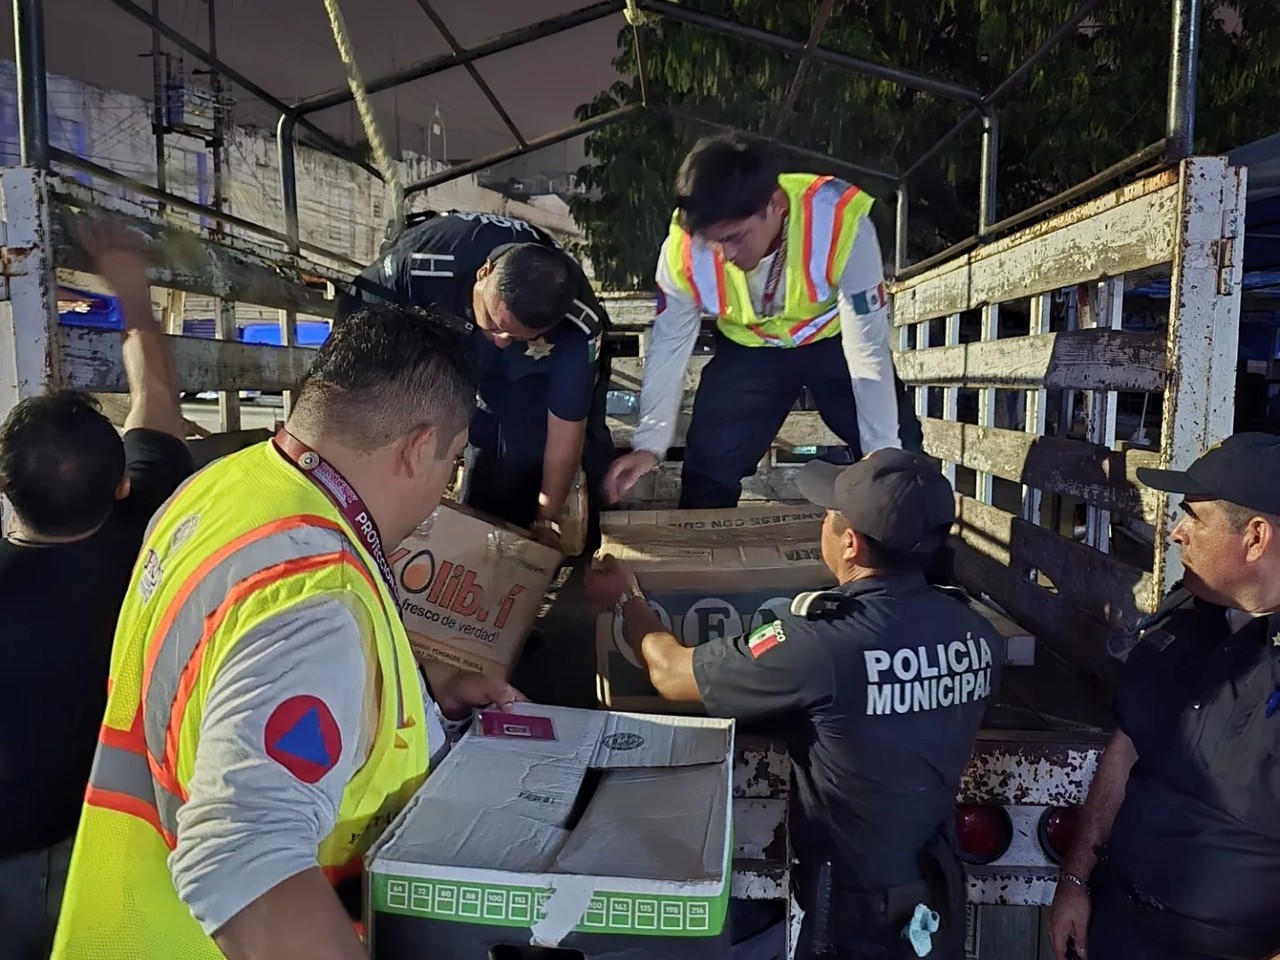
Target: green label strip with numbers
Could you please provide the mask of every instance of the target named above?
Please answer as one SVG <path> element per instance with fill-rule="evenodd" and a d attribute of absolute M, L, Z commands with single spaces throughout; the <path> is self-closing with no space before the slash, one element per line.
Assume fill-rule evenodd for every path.
<path fill-rule="evenodd" d="M 374 911 L 444 921 L 526 928 L 544 918 L 543 904 L 553 895 L 550 889 L 374 874 L 373 879 Z M 728 903 L 727 884 L 724 897 L 684 897 L 647 893 L 623 893 L 601 892 L 594 895 L 576 930 L 583 933 L 684 937 L 707 937 L 719 935 L 724 925 Z"/>

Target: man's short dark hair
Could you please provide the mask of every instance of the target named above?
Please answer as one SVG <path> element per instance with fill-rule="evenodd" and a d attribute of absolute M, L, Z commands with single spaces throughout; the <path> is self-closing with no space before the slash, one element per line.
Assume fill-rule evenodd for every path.
<path fill-rule="evenodd" d="M 736 135 L 711 137 L 699 140 L 681 164 L 675 182 L 675 201 L 680 228 L 693 234 L 716 223 L 746 219 L 762 212 L 778 187 L 779 168 L 772 154 L 763 144 Z"/>
<path fill-rule="evenodd" d="M 122 438 L 92 397 L 79 391 L 63 390 L 20 401 L 0 427 L 0 487 L 20 519 L 34 532 L 47 537 L 72 537 L 90 532 L 109 518 L 126 466 Z"/>
<path fill-rule="evenodd" d="M 576 292 L 574 270 L 565 253 L 540 244 L 520 243 L 503 250 L 493 263 L 492 281 L 503 304 L 523 326 L 534 332 L 545 331 L 565 318 Z"/>
<path fill-rule="evenodd" d="M 444 456 L 449 442 L 468 425 L 475 408 L 477 386 L 466 327 L 460 320 L 435 309 L 407 309 L 391 304 L 361 304 L 338 321 L 301 383 L 296 416 L 320 430 L 335 431 L 352 447 L 366 452 L 379 449 L 419 429 L 435 427 Z"/>
<path fill-rule="evenodd" d="M 908 553 L 892 550 L 871 536 L 859 532 L 867 554 L 866 568 L 885 574 L 897 573 L 922 572 L 932 569 L 939 560 L 939 551 Z M 833 511 L 833 531 L 839 536 L 852 527 L 840 511 Z"/>

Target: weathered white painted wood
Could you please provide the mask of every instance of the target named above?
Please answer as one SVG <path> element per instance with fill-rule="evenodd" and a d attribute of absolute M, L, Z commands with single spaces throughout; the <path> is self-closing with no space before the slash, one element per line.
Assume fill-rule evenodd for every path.
<path fill-rule="evenodd" d="M 299 347 L 282 347 L 184 337 L 169 337 L 179 375 L 179 389 L 186 392 L 214 389 L 276 391 L 293 388 L 305 373 L 315 353 L 314 349 Z M 56 341 L 61 352 L 65 385 L 93 392 L 127 392 L 127 386 L 121 356 L 121 337 L 117 332 L 63 327 L 58 330 Z"/>
<path fill-rule="evenodd" d="M 931 418 L 922 421 L 925 449 L 931 456 L 1034 488 L 1073 497 L 1109 510 L 1155 523 L 1161 509 L 1157 493 L 1137 483 L 1136 470 L 1141 466 L 1155 466 L 1158 458 L 1154 453 L 1114 451 L 1102 446 L 1066 438 L 1046 437 L 1028 432 L 978 426 Z"/>
<path fill-rule="evenodd" d="M 1178 202 L 1178 171 L 1164 171 L 951 261 L 920 275 L 891 285 L 894 324 L 915 324 L 952 313 L 1018 299 L 1107 276 L 1116 276 L 1173 260 Z"/>
<path fill-rule="evenodd" d="M 1077 542 L 972 498 L 957 494 L 957 533 L 967 545 L 1024 577 L 1032 568 L 1049 580 L 1059 596 L 1104 625 L 1117 629 L 1128 627 L 1155 607 L 1156 595 L 1151 575 L 1112 558 L 1089 546 Z"/>
<path fill-rule="evenodd" d="M 241 427 L 240 402 L 238 390 L 219 389 L 219 428 L 221 432 L 239 431 Z M 236 326 L 234 301 L 219 298 L 216 302 L 215 327 L 215 336 L 218 341 L 233 342 L 238 340 L 238 331 Z"/>
<path fill-rule="evenodd" d="M 909 384 L 943 384 L 969 387 L 998 386 L 1003 388 L 1106 389 L 1157 392 L 1165 387 L 1165 343 L 1161 335 L 1107 330 L 1078 330 L 999 340 L 988 343 L 976 342 L 895 354 L 895 365 L 901 378 Z"/>
<path fill-rule="evenodd" d="M 1221 157 L 1198 157 L 1183 161 L 1177 238 L 1178 256 L 1174 263 L 1170 301 L 1169 334 L 1169 388 L 1164 392 L 1160 461 L 1172 469 L 1184 469 L 1205 450 L 1232 433 L 1243 258 L 1243 228 L 1247 179 L 1246 168 L 1228 166 Z M 1165 591 L 1183 574 L 1180 554 L 1168 543 L 1168 535 L 1177 520 L 1176 498 L 1164 498 L 1155 562 L 1156 580 Z"/>
<path fill-rule="evenodd" d="M 817 411 L 793 411 L 782 426 L 773 445 L 775 449 L 793 450 L 813 446 L 843 446 L 844 442 L 826 427 Z M 617 447 L 630 447 L 637 424 L 634 417 L 609 417 L 606 421 Z M 687 410 L 681 413 L 672 443 L 673 448 L 683 447 L 691 415 Z"/>
<path fill-rule="evenodd" d="M 55 271 L 50 248 L 49 175 L 29 168 L 0 169 L 0 241 L 4 254 L 1 265 L 4 289 L 0 289 L 0 420 L 20 401 L 60 385 L 60 364 L 53 335 L 58 323 Z"/>
<path fill-rule="evenodd" d="M 982 307 L 982 315 L 980 339 L 983 344 L 990 344 L 998 339 L 1000 305 L 993 302 Z M 978 425 L 992 429 L 995 425 L 995 391 L 987 386 L 978 389 Z M 979 470 L 975 480 L 975 491 L 977 499 L 989 505 L 993 499 L 993 476 L 988 472 Z"/>
<path fill-rule="evenodd" d="M 1046 428 L 1047 391 L 1042 388 L 1027 391 L 1024 429 L 1031 437 L 1044 436 Z M 1039 294 L 1031 299 L 1028 335 L 1033 336 L 1049 333 L 1051 298 L 1049 294 Z M 1023 517 L 1030 522 L 1039 524 L 1041 514 L 1042 492 L 1033 485 L 1023 484 Z"/>
<path fill-rule="evenodd" d="M 306 281 L 308 277 L 342 284 L 346 277 L 338 267 L 325 267 L 239 238 L 223 236 L 215 242 L 193 225 L 188 227 L 163 218 L 143 206 L 98 193 L 74 182 L 55 180 L 50 189 L 49 215 L 52 256 L 60 267 L 90 272 L 93 264 L 79 244 L 76 226 L 86 212 L 109 211 L 142 239 L 150 257 L 149 275 L 156 286 L 327 317 L 333 316 L 334 301 Z"/>

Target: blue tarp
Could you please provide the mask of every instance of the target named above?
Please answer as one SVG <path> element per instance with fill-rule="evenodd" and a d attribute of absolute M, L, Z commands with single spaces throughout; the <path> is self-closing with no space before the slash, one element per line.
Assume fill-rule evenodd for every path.
<path fill-rule="evenodd" d="M 76 309 L 59 311 L 59 324 L 65 326 L 123 330 L 123 319 L 118 300 L 113 296 L 95 294 L 68 287 L 60 287 L 58 293 L 60 301 L 78 300 Z"/>
<path fill-rule="evenodd" d="M 330 325 L 323 321 L 301 321 L 297 323 L 296 342 L 298 346 L 318 347 L 326 341 L 330 332 Z M 279 345 L 281 341 L 279 325 L 272 323 L 261 323 L 259 324 L 247 324 L 240 330 L 240 339 L 247 343 Z"/>

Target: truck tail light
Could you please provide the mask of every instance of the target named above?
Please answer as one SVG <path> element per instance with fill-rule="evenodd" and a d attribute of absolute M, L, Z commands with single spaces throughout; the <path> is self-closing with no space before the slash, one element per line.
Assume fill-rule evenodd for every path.
<path fill-rule="evenodd" d="M 957 840 L 961 859 L 966 863 L 982 865 L 991 863 L 998 859 L 1008 850 L 1013 838 L 1012 823 L 1008 814 L 1001 806 L 966 804 L 956 808 L 956 826 Z"/>
<path fill-rule="evenodd" d="M 1054 864 L 1060 865 L 1072 844 L 1078 824 L 1080 809 L 1075 805 L 1064 807 L 1052 807 L 1045 810 L 1039 821 L 1038 831 L 1040 844 L 1046 855 Z"/>

